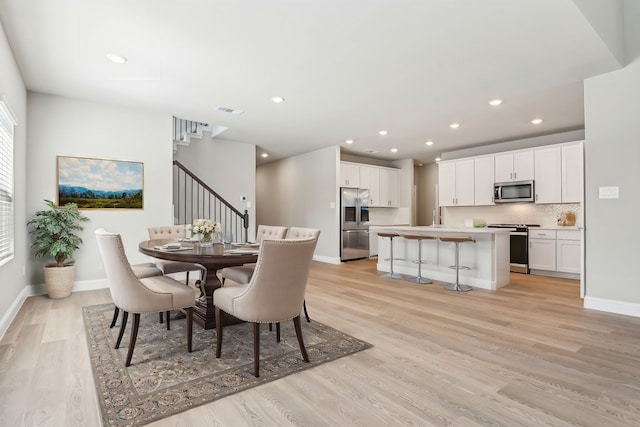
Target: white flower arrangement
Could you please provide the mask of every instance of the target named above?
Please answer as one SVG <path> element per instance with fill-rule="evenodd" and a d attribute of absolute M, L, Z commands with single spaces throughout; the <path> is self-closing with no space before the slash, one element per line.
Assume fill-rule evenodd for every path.
<path fill-rule="evenodd" d="M 202 235 L 204 238 L 204 240 L 209 240 L 211 236 L 215 233 L 219 233 L 222 231 L 222 227 L 220 223 L 209 219 L 196 219 L 193 223 L 186 227 L 191 231 L 192 235 Z"/>

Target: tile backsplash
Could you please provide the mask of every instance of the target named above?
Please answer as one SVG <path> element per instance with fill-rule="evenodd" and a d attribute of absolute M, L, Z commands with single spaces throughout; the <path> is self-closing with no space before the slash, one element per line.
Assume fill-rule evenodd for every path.
<path fill-rule="evenodd" d="M 488 224 L 495 223 L 522 224 L 538 224 L 543 227 L 553 227 L 557 226 L 557 220 L 562 211 L 570 211 L 575 213 L 576 219 L 576 226 L 582 226 L 581 209 L 581 204 L 545 204 L 523 203 L 515 203 L 490 206 L 452 207 L 443 207 L 441 213 L 441 223 L 445 225 L 462 227 L 471 225 L 474 219 L 484 219 Z"/>

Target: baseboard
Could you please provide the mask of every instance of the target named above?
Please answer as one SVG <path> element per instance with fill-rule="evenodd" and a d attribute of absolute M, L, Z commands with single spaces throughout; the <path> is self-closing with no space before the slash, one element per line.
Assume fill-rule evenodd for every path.
<path fill-rule="evenodd" d="M 584 301 L 584 308 L 619 314 L 636 317 L 640 317 L 640 303 L 635 303 L 599 298 L 585 296 Z"/>
<path fill-rule="evenodd" d="M 25 286 L 6 312 L 0 320 L 0 340 L 4 336 L 10 325 L 22 306 L 25 300 L 30 296 L 43 295 L 47 294 L 44 283 L 38 285 L 29 285 Z M 108 287 L 108 281 L 105 279 L 100 279 L 96 280 L 91 280 L 75 282 L 71 292 L 85 291 L 106 288 Z"/>
<path fill-rule="evenodd" d="M 326 263 L 339 265 L 341 262 L 340 258 L 338 258 L 323 256 L 314 255 L 312 260 L 316 261 Z"/>

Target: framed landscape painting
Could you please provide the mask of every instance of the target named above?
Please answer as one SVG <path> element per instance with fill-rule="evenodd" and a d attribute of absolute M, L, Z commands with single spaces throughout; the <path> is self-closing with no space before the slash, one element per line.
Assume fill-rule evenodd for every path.
<path fill-rule="evenodd" d="M 76 203 L 80 209 L 143 209 L 143 163 L 126 161 L 75 157 L 57 156 L 57 183 L 58 205 L 64 205 L 68 203 Z"/>

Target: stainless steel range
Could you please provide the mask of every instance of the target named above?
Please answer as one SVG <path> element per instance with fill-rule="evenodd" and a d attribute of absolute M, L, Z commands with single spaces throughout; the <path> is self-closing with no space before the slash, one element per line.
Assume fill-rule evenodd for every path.
<path fill-rule="evenodd" d="M 529 246 L 528 239 L 528 231 L 529 227 L 539 227 L 539 224 L 491 224 L 486 227 L 495 228 L 511 228 L 510 237 L 510 271 L 513 272 L 528 274 L 529 273 L 528 260 L 528 250 Z"/>

